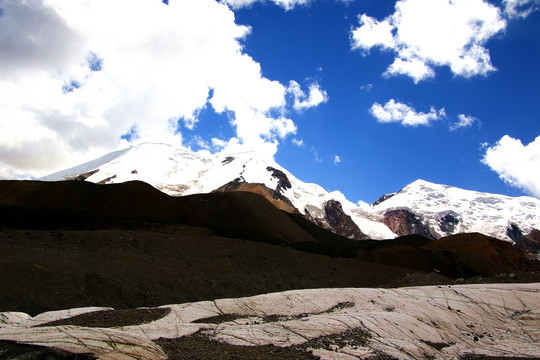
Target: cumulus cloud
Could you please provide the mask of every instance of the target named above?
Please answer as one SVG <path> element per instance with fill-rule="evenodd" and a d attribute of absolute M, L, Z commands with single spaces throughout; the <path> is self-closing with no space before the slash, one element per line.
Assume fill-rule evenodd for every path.
<path fill-rule="evenodd" d="M 353 48 L 363 49 L 365 51 L 364 55 L 366 55 L 372 47 L 381 47 L 384 49 L 391 49 L 395 47 L 393 33 L 394 27 L 388 18 L 380 22 L 373 18 L 365 14 L 363 14 L 359 16 L 359 20 L 360 26 L 352 31 L 352 36 Z"/>
<path fill-rule="evenodd" d="M 521 140 L 505 135 L 492 147 L 487 148 L 481 161 L 495 171 L 503 181 L 512 186 L 517 187 L 540 199 L 540 136 L 526 146 L 522 144 Z"/>
<path fill-rule="evenodd" d="M 503 0 L 505 14 L 511 18 L 524 18 L 530 15 L 532 12 L 540 10 L 540 0 Z"/>
<path fill-rule="evenodd" d="M 448 66 L 455 76 L 471 77 L 478 75 L 485 75 L 495 70 L 491 62 L 489 51 L 484 47 L 485 43 L 495 35 L 505 29 L 506 23 L 497 7 L 481 0 L 400 0 L 396 4 L 394 13 L 381 21 L 364 14 L 359 15 L 359 26 L 354 29 L 351 34 L 352 48 L 362 50 L 365 54 L 374 47 L 394 52 L 396 56 L 394 62 L 386 69 L 385 76 L 406 75 L 411 77 L 416 83 L 435 76 L 433 66 Z"/>
<path fill-rule="evenodd" d="M 472 116 L 463 114 L 459 114 L 458 117 L 458 121 L 450 125 L 450 127 L 449 127 L 451 131 L 456 131 L 456 130 L 461 128 L 470 127 L 476 123 L 478 123 L 478 119 Z"/>
<path fill-rule="evenodd" d="M 288 86 L 264 77 L 259 64 L 243 51 L 242 41 L 250 32 L 250 28 L 236 24 L 234 14 L 228 7 L 213 0 L 193 0 L 173 1 L 168 6 L 159 1 L 133 0 L 89 1 L 81 0 L 2 0 L 0 22 L 0 160 L 0 176 L 17 177 L 29 175 L 39 176 L 83 162 L 128 145 L 130 141 L 145 141 L 152 140 L 180 144 L 182 140 L 179 124 L 193 129 L 201 109 L 211 105 L 217 113 L 227 112 L 236 131 L 234 139 L 212 141 L 213 147 L 248 147 L 273 154 L 277 150 L 278 141 L 296 132 L 295 123 L 283 115 L 287 106 Z M 308 106 L 317 102 L 319 88 L 315 87 L 301 102 Z"/>
<path fill-rule="evenodd" d="M 334 163 L 335 165 L 339 165 L 342 161 L 340 156 L 336 155 L 334 157 Z"/>
<path fill-rule="evenodd" d="M 287 91 L 294 96 L 294 101 L 293 108 L 298 111 L 306 109 L 317 106 L 328 101 L 329 98 L 326 91 L 321 89 L 320 85 L 316 83 L 310 84 L 308 90 L 308 94 L 305 93 L 297 82 L 293 80 L 292 82 L 291 80 Z"/>
<path fill-rule="evenodd" d="M 398 102 L 391 98 L 384 106 L 378 103 L 373 104 L 370 110 L 371 115 L 375 117 L 379 123 L 390 123 L 394 122 L 399 123 L 405 126 L 411 126 L 415 127 L 421 125 L 428 125 L 433 121 L 439 120 L 446 117 L 445 110 L 444 108 L 438 110 L 433 107 L 432 106 L 429 113 L 418 112 L 413 108 L 408 105 Z"/>
<path fill-rule="evenodd" d="M 314 0 L 268 0 L 279 6 L 283 7 L 285 10 L 289 10 L 293 9 L 297 5 L 305 5 L 309 3 Z M 221 0 L 221 2 L 226 4 L 230 6 L 230 7 L 234 9 L 238 9 L 243 7 L 250 6 L 257 2 L 266 2 L 266 0 Z"/>

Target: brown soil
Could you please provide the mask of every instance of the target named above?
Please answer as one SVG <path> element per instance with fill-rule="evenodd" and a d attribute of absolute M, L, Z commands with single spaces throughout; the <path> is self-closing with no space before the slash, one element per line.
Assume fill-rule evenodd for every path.
<path fill-rule="evenodd" d="M 296 289 L 331 287 L 367 287 L 382 286 L 406 277 L 410 270 L 349 259 L 328 257 L 258 242 L 212 236 L 207 229 L 186 226 L 182 228 L 170 226 L 158 229 L 141 231 L 116 229 L 88 231 L 53 230 L 0 230 L 0 288 L 10 290 L 0 292 L 0 311 L 22 311 L 34 315 L 45 311 L 87 306 L 104 306 L 118 308 L 150 307 L 187 302 L 246 296 Z"/>
<path fill-rule="evenodd" d="M 165 352 L 168 356 L 169 360 L 214 360 L 218 359 L 223 360 L 240 360 L 249 359 L 272 360 L 315 360 L 319 358 L 306 351 L 296 348 L 283 348 L 271 345 L 261 346 L 235 346 L 211 340 L 201 334 L 174 339 L 160 339 L 155 341 Z"/>
<path fill-rule="evenodd" d="M 55 326 L 70 325 L 86 327 L 98 327 L 102 328 L 131 326 L 145 324 L 158 320 L 170 313 L 170 308 L 138 308 L 136 309 L 124 309 L 97 311 L 86 313 L 67 318 L 54 321 L 40 325 L 41 326 Z"/>

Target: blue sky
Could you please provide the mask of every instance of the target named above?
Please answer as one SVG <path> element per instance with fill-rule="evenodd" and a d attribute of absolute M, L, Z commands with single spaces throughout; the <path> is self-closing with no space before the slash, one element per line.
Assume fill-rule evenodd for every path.
<path fill-rule="evenodd" d="M 372 202 L 384 193 L 396 191 L 418 178 L 468 189 L 518 196 L 526 194 L 540 197 L 540 2 L 536 0 L 483 1 L 479 0 L 258 0 L 170 0 L 168 6 L 156 0 L 114 0 L 101 5 L 83 2 L 0 0 L 0 92 L 10 95 L 0 101 L 0 178 L 36 177 L 74 165 L 137 142 L 161 141 L 179 144 L 199 150 L 232 152 L 247 149 L 268 154 L 303 181 L 318 183 L 328 190 L 341 190 L 349 200 Z"/>

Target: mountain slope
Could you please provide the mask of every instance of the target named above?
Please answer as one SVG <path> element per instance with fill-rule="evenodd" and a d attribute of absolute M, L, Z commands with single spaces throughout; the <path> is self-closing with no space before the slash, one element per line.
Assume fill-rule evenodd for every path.
<path fill-rule="evenodd" d="M 346 199 L 343 194 L 336 192 L 329 193 L 320 186 L 316 184 L 302 182 L 270 158 L 264 158 L 254 152 L 248 152 L 229 154 L 211 154 L 207 152 L 194 152 L 186 148 L 157 143 L 145 143 L 123 151 L 118 151 L 82 165 L 46 176 L 39 180 L 50 181 L 77 179 L 98 183 L 116 183 L 134 180 L 144 181 L 169 195 L 180 196 L 211 192 L 230 183 L 261 184 L 287 198 L 300 213 L 305 214 L 320 225 L 328 229 L 333 229 L 326 218 L 325 205 L 330 200 L 338 200 L 342 206 L 345 215 L 352 216 L 353 223 L 361 229 L 356 232 L 360 238 L 368 237 L 379 239 L 392 238 L 397 236 L 382 223 L 364 218 L 355 218 L 349 210 L 357 206 Z"/>
<path fill-rule="evenodd" d="M 530 197 L 512 197 L 478 192 L 418 180 L 406 186 L 397 193 L 385 195 L 372 205 L 351 202 L 339 191 L 329 192 L 316 184 L 302 182 L 270 158 L 265 158 L 254 152 L 227 154 L 211 154 L 207 152 L 194 152 L 187 148 L 155 143 L 147 143 L 106 155 L 99 159 L 41 178 L 48 181 L 76 179 L 99 183 L 116 183 L 134 180 L 141 180 L 170 195 L 176 196 L 235 190 L 256 192 L 264 196 L 281 209 L 292 213 L 299 212 L 316 224 L 351 239 L 388 239 L 410 234 L 416 234 L 434 239 L 465 232 L 476 232 L 512 242 L 540 227 L 540 200 Z"/>
<path fill-rule="evenodd" d="M 540 227 L 540 200 L 532 197 L 512 197 L 466 190 L 446 185 L 440 185 L 421 180 L 417 180 L 402 189 L 397 193 L 386 197 L 362 213 L 367 216 L 382 219 L 390 212 L 398 209 L 407 211 L 417 216 L 419 221 L 434 238 L 438 238 L 452 234 L 476 232 L 506 240 L 514 240 L 507 235 L 513 224 L 525 234 L 529 233 L 534 229 Z"/>
<path fill-rule="evenodd" d="M 130 307 L 155 306 L 182 301 L 210 300 L 292 289 L 327 287 L 392 286 L 453 283 L 452 278 L 467 278 L 479 275 L 490 277 L 490 281 L 527 281 L 540 267 L 511 244 L 480 235 L 466 234 L 435 242 L 415 235 L 387 241 L 356 241 L 336 235 L 314 224 L 301 215 L 280 211 L 261 195 L 245 192 L 197 194 L 176 198 L 167 195 L 142 182 L 100 185 L 81 181 L 47 182 L 29 181 L 0 181 L 0 265 L 0 289 L 10 289 L 0 293 L 0 310 L 44 311 L 67 307 L 96 306 Z M 511 272 L 515 273 L 513 278 L 506 276 Z"/>

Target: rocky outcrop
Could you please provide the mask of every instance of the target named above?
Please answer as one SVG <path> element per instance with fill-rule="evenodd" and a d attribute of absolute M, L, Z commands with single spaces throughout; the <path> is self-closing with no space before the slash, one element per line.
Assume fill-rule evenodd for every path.
<path fill-rule="evenodd" d="M 85 181 L 87 178 L 99 172 L 99 169 L 97 169 L 72 177 L 65 179 L 68 180 Z"/>
<path fill-rule="evenodd" d="M 389 210 L 385 212 L 382 221 L 386 225 L 396 234 L 399 236 L 410 235 L 414 234 L 423 236 L 430 239 L 436 239 L 431 233 L 428 227 L 423 223 L 421 218 L 410 211 L 406 209 L 396 209 L 394 210 Z"/>
<path fill-rule="evenodd" d="M 275 190 L 278 192 L 283 193 L 283 190 L 292 188 L 291 182 L 289 180 L 286 174 L 282 171 L 269 166 L 265 169 L 272 173 L 272 177 L 277 179 L 278 180 L 278 184 Z"/>
<path fill-rule="evenodd" d="M 248 183 L 243 181 L 239 177 L 233 181 L 226 184 L 213 191 L 214 192 L 244 191 L 255 193 L 263 196 L 271 202 L 275 206 L 279 209 L 287 212 L 292 213 L 299 214 L 300 212 L 294 206 L 289 199 L 276 190 L 273 190 L 267 187 L 263 184 L 253 183 Z"/>
<path fill-rule="evenodd" d="M 540 231 L 534 228 L 528 235 L 524 235 L 518 238 L 515 242 L 515 246 L 525 251 L 531 255 L 535 257 L 540 257 Z"/>
<path fill-rule="evenodd" d="M 506 233 L 507 235 L 512 241 L 517 242 L 524 236 L 523 231 L 515 224 L 510 224 L 507 229 Z"/>
<path fill-rule="evenodd" d="M 375 206 L 381 203 L 397 194 L 398 193 L 389 193 L 391 194 L 386 194 L 382 196 L 370 205 Z"/>
<path fill-rule="evenodd" d="M 251 356 L 238 356 L 234 358 L 327 359 L 427 359 L 504 358 L 535 359 L 540 352 L 540 332 L 537 325 L 540 321 L 540 284 L 493 284 L 489 285 L 472 285 L 413 287 L 393 289 L 370 289 L 362 288 L 299 290 L 267 294 L 249 297 L 162 306 L 170 310 L 153 322 L 128 325 L 104 324 L 101 313 L 90 308 L 92 324 L 52 326 L 49 321 L 64 319 L 69 324 L 71 316 L 68 311 L 58 311 L 34 317 L 22 316 L 8 324 L 0 324 L 0 355 L 4 348 L 18 344 L 46 346 L 77 354 L 87 354 L 102 359 L 176 359 L 175 354 L 197 351 L 213 356 L 205 357 L 219 359 L 222 351 L 231 350 L 240 354 L 248 349 Z M 263 352 L 273 352 L 274 357 L 260 357 Z"/>
<path fill-rule="evenodd" d="M 330 200 L 326 202 L 324 209 L 325 218 L 328 229 L 337 234 L 355 240 L 364 240 L 368 238 L 359 228 L 349 215 L 344 212 L 341 203 L 335 200 Z"/>
<path fill-rule="evenodd" d="M 458 215 L 451 213 L 450 213 L 443 216 L 439 219 L 439 227 L 444 234 L 449 235 L 454 234 L 460 222 Z"/>

